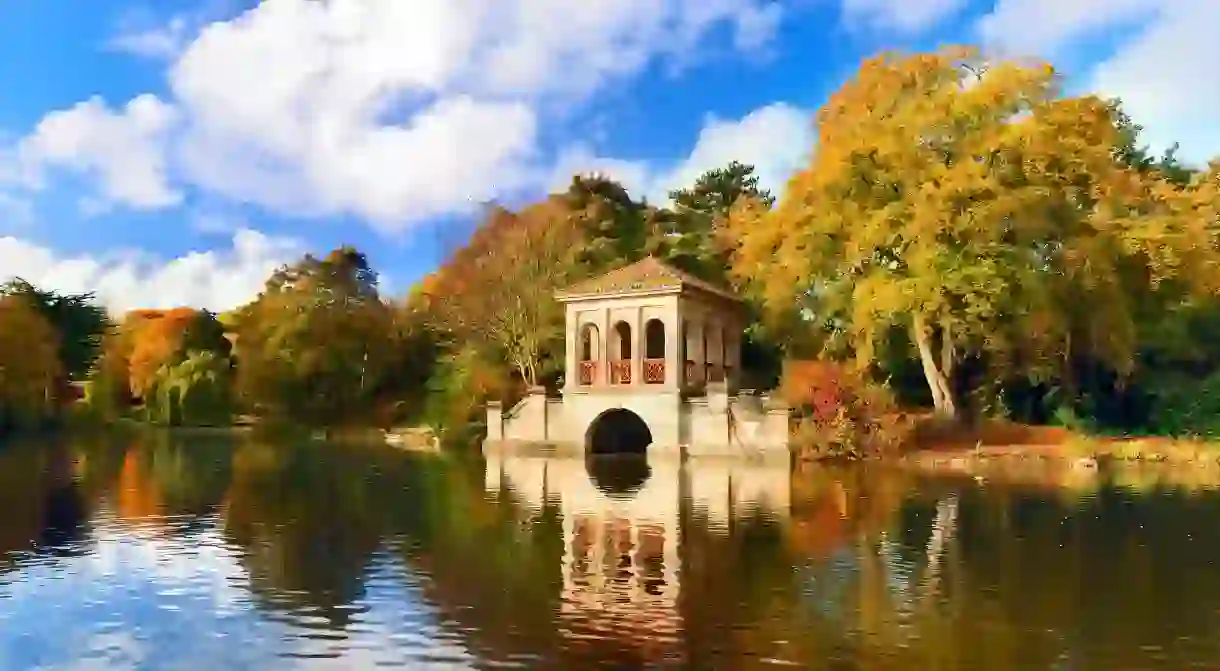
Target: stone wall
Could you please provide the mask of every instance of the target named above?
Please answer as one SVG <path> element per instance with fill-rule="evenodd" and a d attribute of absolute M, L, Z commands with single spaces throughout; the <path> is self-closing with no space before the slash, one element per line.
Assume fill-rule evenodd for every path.
<path fill-rule="evenodd" d="M 691 456 L 711 456 L 771 453 L 786 456 L 789 444 L 789 411 L 781 404 L 776 404 L 767 397 L 729 396 L 722 385 L 713 385 L 706 396 L 684 399 L 678 393 L 636 392 L 612 389 L 566 393 L 563 399 L 548 399 L 541 390 L 535 390 L 514 407 L 503 413 L 496 403 L 488 407 L 488 441 L 552 443 L 583 450 L 589 427 L 606 411 L 620 408 L 633 412 L 648 425 L 653 440 L 649 454 L 685 454 Z"/>

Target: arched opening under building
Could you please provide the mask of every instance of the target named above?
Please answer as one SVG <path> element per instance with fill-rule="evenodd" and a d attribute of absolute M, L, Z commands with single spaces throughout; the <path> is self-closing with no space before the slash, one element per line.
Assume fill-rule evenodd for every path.
<path fill-rule="evenodd" d="M 632 411 L 621 408 L 613 408 L 601 413 L 590 425 L 585 435 L 586 455 L 627 454 L 645 455 L 648 446 L 654 441 L 650 429 L 641 417 Z"/>

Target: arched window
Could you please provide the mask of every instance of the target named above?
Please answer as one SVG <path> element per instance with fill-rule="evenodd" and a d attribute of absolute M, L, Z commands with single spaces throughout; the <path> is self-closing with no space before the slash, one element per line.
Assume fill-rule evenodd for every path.
<path fill-rule="evenodd" d="M 647 321 L 645 328 L 645 358 L 650 359 L 665 359 L 666 336 L 664 323 L 659 319 L 654 318 Z"/>
<path fill-rule="evenodd" d="M 595 361 L 598 359 L 599 347 L 599 333 L 596 325 L 590 323 L 584 325 L 581 330 L 581 361 Z"/>
<path fill-rule="evenodd" d="M 598 363 L 600 357 L 601 343 L 597 326 L 587 322 L 581 328 L 580 351 L 580 360 L 578 364 L 578 383 L 586 386 L 592 385 L 597 375 Z"/>
<path fill-rule="evenodd" d="M 663 321 L 654 318 L 647 321 L 645 327 L 645 352 L 643 370 L 643 376 L 645 384 L 661 384 L 665 382 L 666 333 Z"/>
<path fill-rule="evenodd" d="M 631 328 L 629 324 L 624 321 L 619 321 L 614 326 L 615 341 L 617 341 L 615 349 L 617 356 L 615 360 L 610 362 L 611 382 L 615 384 L 629 384 L 631 380 L 631 361 L 632 355 Z"/>

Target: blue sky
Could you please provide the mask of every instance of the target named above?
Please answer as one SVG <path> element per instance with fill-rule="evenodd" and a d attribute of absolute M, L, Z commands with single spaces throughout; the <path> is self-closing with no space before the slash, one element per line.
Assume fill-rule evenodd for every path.
<path fill-rule="evenodd" d="M 1121 96 L 1155 145 L 1181 140 L 1187 157 L 1201 161 L 1220 153 L 1219 3 L 1211 0 L 589 0 L 269 0 L 260 6 L 239 0 L 41 0 L 0 0 L 0 210 L 0 276 L 18 274 L 55 289 L 96 291 L 113 309 L 184 304 L 223 309 L 252 297 L 271 268 L 308 250 L 323 251 L 346 241 L 367 251 L 395 294 L 438 264 L 447 241 L 468 228 L 481 201 L 521 202 L 559 186 L 575 171 L 602 170 L 620 178 L 638 193 L 656 198 L 702 171 L 734 159 L 755 163 L 768 184 L 778 189 L 811 148 L 811 114 L 865 57 L 887 48 L 930 49 L 944 43 L 976 43 L 998 52 L 1048 58 L 1064 71 L 1070 89 Z"/>

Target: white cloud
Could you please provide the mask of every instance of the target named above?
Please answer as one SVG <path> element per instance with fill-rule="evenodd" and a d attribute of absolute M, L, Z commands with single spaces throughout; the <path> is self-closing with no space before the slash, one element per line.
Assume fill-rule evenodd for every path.
<path fill-rule="evenodd" d="M 165 308 L 187 306 L 221 311 L 237 306 L 254 297 L 274 269 L 299 257 L 303 250 L 302 244 L 294 239 L 271 237 L 247 228 L 233 234 L 230 249 L 191 253 L 169 260 L 160 260 L 141 253 L 122 253 L 101 257 L 85 255 L 62 256 L 45 247 L 14 237 L 0 237 L 0 267 L 5 275 L 0 281 L 19 276 L 41 287 L 71 293 L 95 292 L 102 303 L 113 312 L 118 313 L 135 308 Z"/>
<path fill-rule="evenodd" d="M 93 97 L 68 109 L 53 112 L 45 116 L 30 135 L 21 140 L 16 150 L 16 159 L 20 173 L 29 186 L 44 187 L 47 168 L 61 168 L 89 175 L 98 179 L 101 198 L 140 208 L 157 208 L 178 203 L 182 197 L 169 183 L 165 150 L 168 134 L 177 117 L 174 108 L 152 95 L 145 94 L 130 100 L 122 110 L 113 112 L 100 97 Z"/>
<path fill-rule="evenodd" d="M 1220 78 L 1213 72 L 1220 61 L 1220 43 L 1213 36 L 1220 23 L 1220 3 L 1213 0 L 1073 0 L 999 0 L 993 12 L 978 22 L 980 34 L 990 46 L 1009 53 L 1033 54 L 1054 60 L 1074 46 L 1074 42 L 1121 29 L 1133 31 L 1115 46 L 1113 53 L 1086 73 L 1086 90 L 1122 98 L 1127 112 L 1146 129 L 1146 140 L 1158 149 L 1181 140 L 1184 159 L 1201 162 L 1220 153 Z"/>
<path fill-rule="evenodd" d="M 687 157 L 666 169 L 653 169 L 645 162 L 599 157 L 583 147 L 573 148 L 563 156 L 551 181 L 552 189 L 564 189 L 572 173 L 602 173 L 619 180 L 634 194 L 645 196 L 652 202 L 667 202 L 669 190 L 689 185 L 707 170 L 722 167 L 734 160 L 753 165 L 761 186 L 779 195 L 790 176 L 804 165 L 814 144 L 813 118 L 811 112 L 783 103 L 775 103 L 757 109 L 736 120 L 708 117 Z"/>
<path fill-rule="evenodd" d="M 1112 26 L 1147 16 L 1161 0 L 997 0 L 993 10 L 979 21 L 977 28 L 982 39 L 991 49 L 1024 55 L 1037 54 L 1050 57 L 1062 49 L 1073 40 L 1097 34 Z"/>
<path fill-rule="evenodd" d="M 146 55 L 172 55 L 167 103 L 151 95 L 140 96 L 116 113 L 96 98 L 48 115 L 22 147 L 28 181 L 50 164 L 97 175 L 105 200 L 140 207 L 167 206 L 180 200 L 167 175 L 217 195 L 296 215 L 355 214 L 390 232 L 438 214 L 466 211 L 487 199 L 508 197 L 539 185 L 545 159 L 536 148 L 543 116 L 583 102 L 610 83 L 639 74 L 656 63 L 687 64 L 706 52 L 705 38 L 728 28 L 734 50 L 763 50 L 774 35 L 783 13 L 778 0 L 588 0 L 575 6 L 565 0 L 266 0 L 234 17 L 199 27 L 180 16 L 153 30 L 129 25 L 110 46 Z"/>
<path fill-rule="evenodd" d="M 666 192 L 671 189 L 688 185 L 707 170 L 723 166 L 734 160 L 753 165 L 763 187 L 771 189 L 777 193 L 782 189 L 793 172 L 803 166 L 812 149 L 814 141 L 813 116 L 811 112 L 783 103 L 775 103 L 755 110 L 738 120 L 724 120 L 709 116 L 689 156 L 679 164 L 657 178 L 653 187 L 656 192 Z"/>
<path fill-rule="evenodd" d="M 918 34 L 928 30 L 962 10 L 969 0 L 842 0 L 842 12 L 846 21 L 850 23 L 910 35 Z"/>
<path fill-rule="evenodd" d="M 138 26 L 128 22 L 107 42 L 107 46 L 114 50 L 148 58 L 165 59 L 177 56 L 189 41 L 192 27 L 185 16 L 175 16 L 165 23 L 148 26 Z"/>

